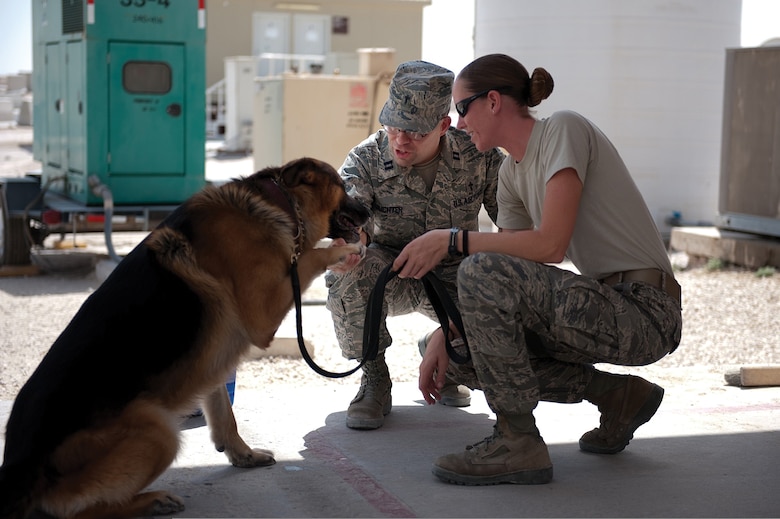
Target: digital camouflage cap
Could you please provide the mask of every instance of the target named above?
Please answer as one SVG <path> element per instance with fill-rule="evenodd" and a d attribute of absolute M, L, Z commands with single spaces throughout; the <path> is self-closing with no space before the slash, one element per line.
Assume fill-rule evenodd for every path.
<path fill-rule="evenodd" d="M 454 76 L 452 71 L 434 64 L 423 61 L 408 61 L 399 65 L 390 84 L 389 97 L 379 115 L 379 122 L 384 125 L 414 132 L 427 133 L 433 130 L 442 118 L 449 114 Z"/>

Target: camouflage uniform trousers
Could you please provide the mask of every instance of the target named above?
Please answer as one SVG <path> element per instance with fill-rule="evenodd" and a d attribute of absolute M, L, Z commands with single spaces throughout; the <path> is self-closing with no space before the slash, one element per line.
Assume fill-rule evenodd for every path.
<path fill-rule="evenodd" d="M 592 377 L 594 363 L 634 366 L 653 363 L 674 350 L 681 340 L 682 320 L 680 304 L 661 290 L 640 282 L 631 282 L 608 286 L 596 280 L 551 266 L 506 255 L 490 253 L 478 253 L 463 259 L 458 272 L 458 288 L 462 315 L 472 361 L 461 365 L 451 362 L 448 371 L 455 380 L 474 389 L 482 389 L 492 411 L 501 414 L 517 414 L 531 412 L 540 400 L 563 403 L 574 403 L 582 401 L 586 387 Z"/>
<path fill-rule="evenodd" d="M 365 257 L 354 269 L 342 274 L 328 272 L 325 277 L 328 294 L 326 306 L 331 313 L 338 342 L 344 357 L 348 359 L 361 359 L 363 348 L 363 333 L 366 309 L 370 294 L 375 285 L 381 271 L 397 257 L 398 251 L 374 243 L 367 248 Z M 418 312 L 438 323 L 436 314 L 427 297 L 422 281 L 413 279 L 402 279 L 395 277 L 386 284 L 378 340 L 380 353 L 392 344 L 392 338 L 386 326 L 386 317 L 403 315 Z M 457 305 L 456 281 L 458 264 L 445 263 L 438 266 L 434 271 L 453 300 Z"/>

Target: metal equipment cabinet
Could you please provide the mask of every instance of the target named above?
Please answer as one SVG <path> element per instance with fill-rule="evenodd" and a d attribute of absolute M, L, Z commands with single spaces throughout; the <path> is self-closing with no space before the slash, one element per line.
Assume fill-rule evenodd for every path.
<path fill-rule="evenodd" d="M 107 247 L 113 253 L 110 237 L 113 214 L 138 215 L 147 229 L 151 214 L 166 214 L 205 185 L 205 0 L 33 0 L 33 157 L 42 163 L 42 171 L 19 178 L 0 179 L 0 266 L 30 264 L 31 246 L 40 246 L 48 233 L 78 228 L 87 213 L 102 213 Z"/>
<path fill-rule="evenodd" d="M 101 205 L 103 200 L 92 189 L 98 182 L 110 189 L 115 204 L 178 204 L 205 185 L 205 0 L 33 0 L 33 91 L 34 157 L 42 163 L 42 180 L 49 190 L 86 205 Z"/>
<path fill-rule="evenodd" d="M 752 48 L 727 49 L 723 123 L 719 210 L 719 227 L 780 238 L 780 46 Z"/>

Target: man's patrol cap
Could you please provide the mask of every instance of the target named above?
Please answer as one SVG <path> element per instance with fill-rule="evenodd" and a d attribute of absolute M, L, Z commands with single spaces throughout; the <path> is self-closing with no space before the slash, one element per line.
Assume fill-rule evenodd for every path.
<path fill-rule="evenodd" d="M 389 97 L 379 116 L 379 122 L 383 125 L 412 132 L 427 133 L 431 132 L 445 116 L 449 114 L 454 76 L 452 71 L 434 64 L 419 60 L 405 62 L 399 65 L 389 86 Z"/>

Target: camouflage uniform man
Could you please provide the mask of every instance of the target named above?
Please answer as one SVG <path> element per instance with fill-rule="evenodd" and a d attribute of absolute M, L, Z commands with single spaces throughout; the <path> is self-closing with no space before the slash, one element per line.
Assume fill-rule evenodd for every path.
<path fill-rule="evenodd" d="M 364 318 L 368 297 L 382 269 L 391 263 L 401 249 L 413 239 L 431 229 L 465 228 L 475 231 L 479 229 L 478 216 L 483 205 L 493 222 L 497 215 L 496 193 L 498 168 L 504 156 L 499 150 L 477 151 L 465 133 L 450 126 L 451 89 L 454 76 L 450 70 L 422 61 L 412 61 L 399 65 L 390 86 L 389 97 L 378 118 L 385 127 L 352 149 L 340 170 L 349 192 L 372 211 L 372 219 L 361 234 L 361 240 L 368 246 L 364 260 L 355 259 L 343 269 L 333 267 L 325 278 L 329 289 L 327 308 L 331 311 L 337 337 L 344 356 L 351 359 L 361 359 Z M 374 429 L 381 426 L 392 405 L 390 376 L 384 357 L 384 350 L 393 342 L 385 324 L 386 315 L 402 315 L 417 311 L 435 320 L 436 315 L 428 301 L 421 281 L 395 278 L 385 286 L 385 303 L 379 335 L 379 356 L 364 365 L 360 389 L 348 408 L 346 421 L 349 428 Z M 437 266 L 435 271 L 456 302 L 456 274 L 460 258 L 452 257 Z M 457 406 L 470 405 L 470 391 L 454 382 L 442 389 L 442 403 Z M 425 338 L 419 348 L 424 348 Z"/>
<path fill-rule="evenodd" d="M 637 428 L 652 418 L 662 401 L 664 389 L 638 376 L 613 374 L 593 367 L 598 363 L 631 366 L 651 364 L 675 350 L 681 339 L 682 321 L 680 293 L 664 244 L 641 194 L 613 144 L 591 121 L 566 109 L 537 120 L 528 110 L 550 96 L 554 80 L 544 68 L 536 68 L 530 77 L 526 69 L 509 55 L 493 54 L 476 59 L 461 71 L 452 88 L 460 127 L 466 129 L 479 150 L 500 146 L 509 154 L 500 168 L 498 194 L 500 233 L 454 233 L 457 250 L 465 253 L 458 272 L 458 294 L 472 365 L 459 365 L 455 380 L 481 390 L 497 418 L 492 435 L 460 452 L 440 457 L 434 462 L 433 473 L 445 481 L 468 485 L 548 483 L 554 473 L 548 449 L 536 427 L 533 411 L 540 400 L 563 403 L 591 401 L 602 414 L 599 427 L 585 433 L 578 442 L 582 451 L 612 455 L 625 449 Z M 449 231 L 432 230 L 408 244 L 393 263 L 400 278 L 418 278 L 448 255 Z M 420 387 L 427 402 L 432 403 L 449 363 L 440 332 L 431 338 L 420 368 Z M 548 264 L 561 262 L 566 257 L 576 266 L 577 274 Z"/>

